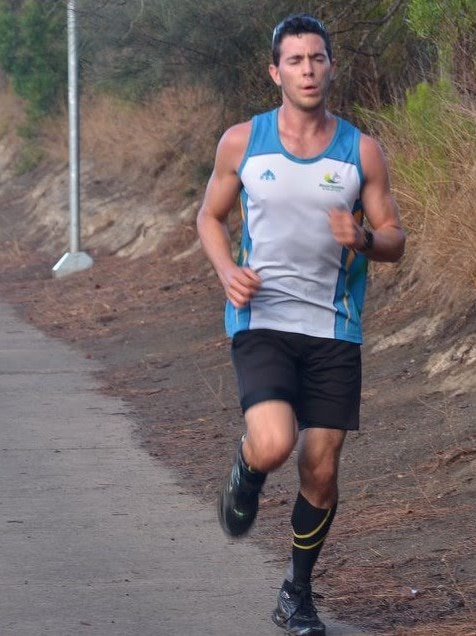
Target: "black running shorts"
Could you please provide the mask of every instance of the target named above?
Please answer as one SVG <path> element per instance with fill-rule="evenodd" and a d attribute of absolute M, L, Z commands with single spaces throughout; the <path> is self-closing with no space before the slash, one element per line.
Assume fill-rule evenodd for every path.
<path fill-rule="evenodd" d="M 359 420 L 361 385 L 361 364 L 360 345 L 336 339 L 330 339 L 264 329 L 237 332 L 232 341 L 232 359 L 236 370 L 241 405 L 243 412 L 255 404 L 269 400 L 284 400 L 292 405 L 300 428 L 317 427 L 353 430 L 359 429 Z"/>

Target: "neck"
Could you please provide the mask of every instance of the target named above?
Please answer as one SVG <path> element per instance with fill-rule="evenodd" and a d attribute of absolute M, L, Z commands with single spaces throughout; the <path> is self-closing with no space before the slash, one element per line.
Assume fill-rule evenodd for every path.
<path fill-rule="evenodd" d="M 301 135 L 309 134 L 313 135 L 320 132 L 326 132 L 331 127 L 333 127 L 335 118 L 330 112 L 326 110 L 325 105 L 321 105 L 313 110 L 304 110 L 294 108 L 284 102 L 280 108 L 278 116 L 281 128 L 293 133 Z"/>
<path fill-rule="evenodd" d="M 336 129 L 336 118 L 330 113 L 323 108 L 318 111 L 299 111 L 295 109 L 288 108 L 284 104 L 280 109 L 278 115 L 278 132 L 281 142 L 287 151 L 296 156 L 304 159 L 313 157 L 324 151 L 331 141 Z"/>

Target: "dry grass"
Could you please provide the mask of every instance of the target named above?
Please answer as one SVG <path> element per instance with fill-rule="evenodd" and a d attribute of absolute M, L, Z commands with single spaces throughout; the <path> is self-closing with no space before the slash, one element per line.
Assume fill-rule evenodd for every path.
<path fill-rule="evenodd" d="M 437 118 L 433 121 L 430 113 L 427 121 L 417 122 L 424 130 L 418 131 L 410 116 L 405 116 L 397 123 L 383 119 L 379 133 L 390 160 L 394 190 L 400 206 L 404 225 L 408 233 L 407 255 L 402 268 L 402 286 L 413 304 L 418 297 L 432 311 L 448 315 L 455 312 L 466 313 L 476 301 L 476 211 L 474 203 L 476 199 L 476 105 L 463 107 L 454 102 L 441 101 Z"/>
<path fill-rule="evenodd" d="M 203 183 L 205 175 L 211 171 L 218 132 L 223 120 L 219 97 L 198 86 L 179 89 L 165 89 L 160 95 L 141 105 L 133 105 L 105 95 L 93 96 L 84 99 L 81 108 L 81 148 L 83 157 L 94 162 L 95 170 L 99 178 L 118 182 L 141 190 L 153 199 L 174 198 L 190 195 Z M 57 120 L 46 123 L 43 130 L 43 146 L 52 158 L 66 161 L 68 152 L 67 121 L 64 115 L 59 126 Z"/>
<path fill-rule="evenodd" d="M 8 84 L 4 85 L 1 90 L 0 97 L 0 139 L 8 133 L 14 134 L 15 131 L 18 126 L 24 123 L 24 113 L 21 100 L 14 94 Z"/>
<path fill-rule="evenodd" d="M 20 99 L 16 96 L 7 84 L 0 91 L 0 140 L 8 135 L 8 142 L 9 146 L 18 146 L 19 142 L 18 134 L 18 130 L 25 122 L 23 105 Z"/>

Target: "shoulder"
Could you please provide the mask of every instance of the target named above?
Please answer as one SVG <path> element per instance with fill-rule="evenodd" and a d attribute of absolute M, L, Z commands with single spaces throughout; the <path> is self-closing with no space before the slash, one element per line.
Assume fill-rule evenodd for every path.
<path fill-rule="evenodd" d="M 252 120 L 239 123 L 227 129 L 220 139 L 217 150 L 217 157 L 232 163 L 237 167 L 241 162 L 246 151 L 250 138 L 252 126 Z"/>
<path fill-rule="evenodd" d="M 364 174 L 367 178 L 372 175 L 387 171 L 387 164 L 383 149 L 378 141 L 374 138 L 361 132 L 360 139 L 360 154 L 362 167 Z"/>
<path fill-rule="evenodd" d="M 360 139 L 360 146 L 361 152 L 366 155 L 373 156 L 383 156 L 383 152 L 381 146 L 377 140 L 373 137 L 361 132 Z"/>

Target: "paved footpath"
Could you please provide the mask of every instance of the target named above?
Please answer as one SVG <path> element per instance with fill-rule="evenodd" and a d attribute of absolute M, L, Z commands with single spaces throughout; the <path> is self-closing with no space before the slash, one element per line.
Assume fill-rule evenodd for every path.
<path fill-rule="evenodd" d="M 58 340 L 51 339 L 19 319 L 9 306 L 0 304 L 0 635 L 33 636 L 51 635 L 138 636 L 276 636 L 283 632 L 269 622 L 281 576 L 267 556 L 249 541 L 229 542 L 219 529 L 214 511 L 181 490 L 172 473 L 142 450 L 133 437 L 134 424 L 126 405 L 119 399 L 102 396 L 93 374 L 98 366 Z M 330 621 L 327 636 L 359 634 L 358 630 Z"/>

